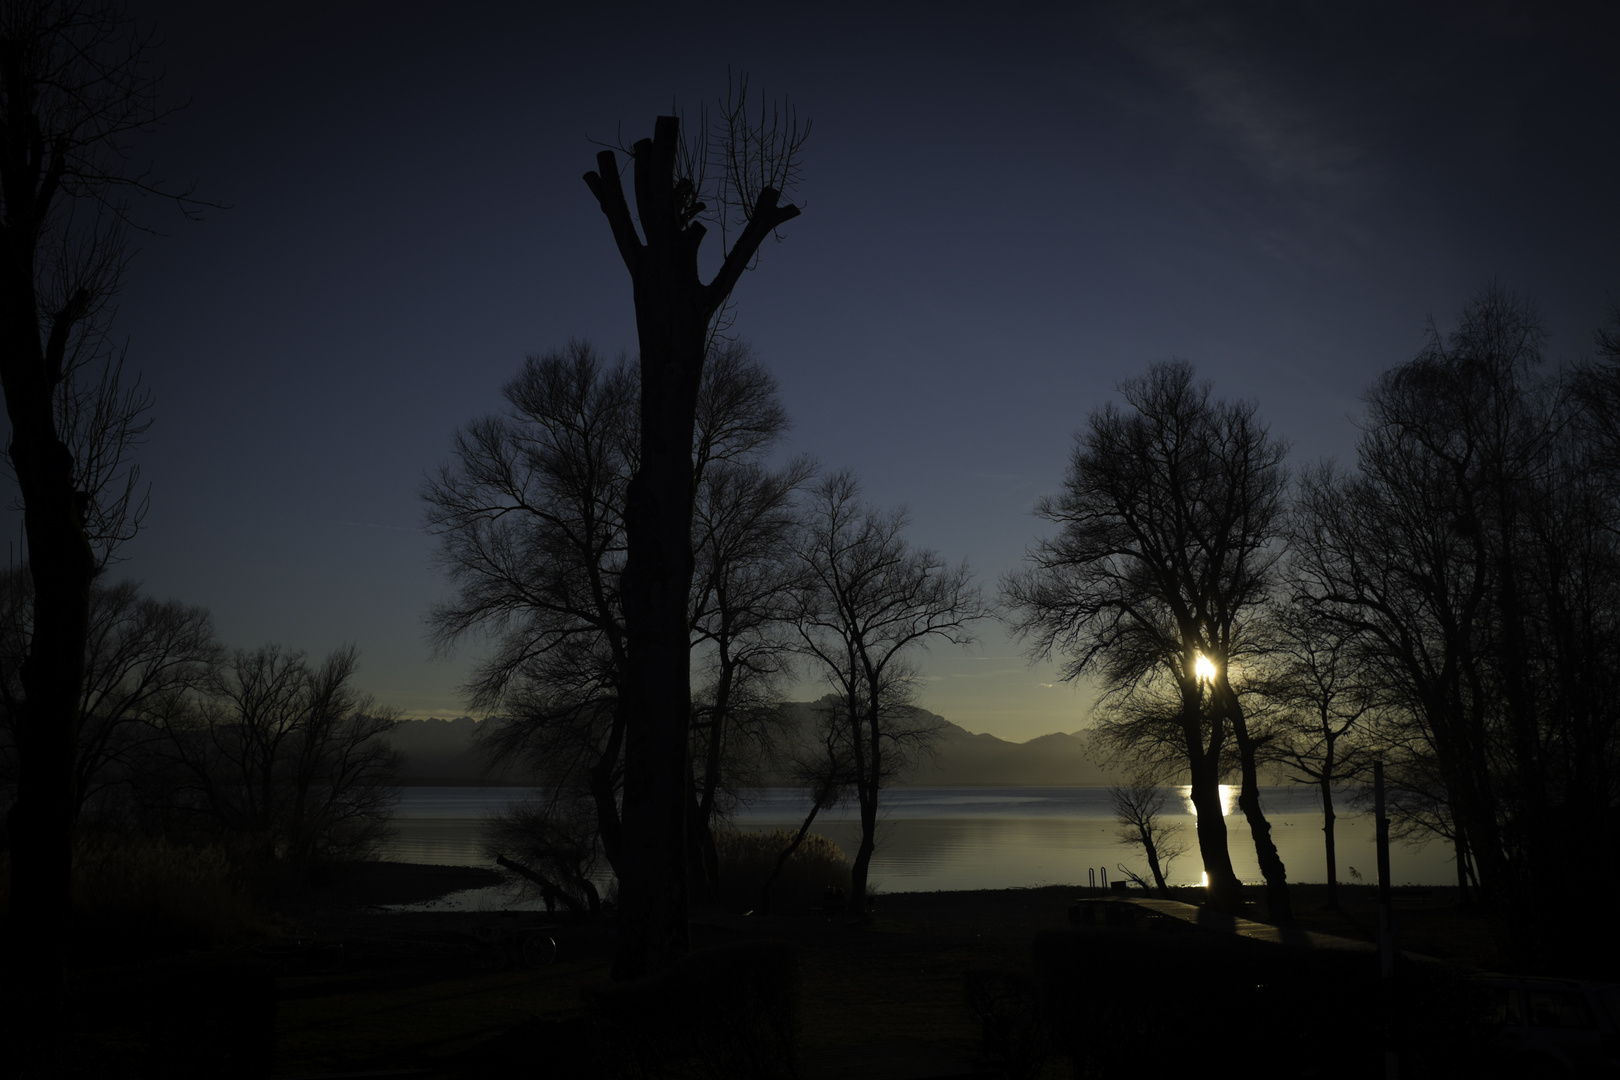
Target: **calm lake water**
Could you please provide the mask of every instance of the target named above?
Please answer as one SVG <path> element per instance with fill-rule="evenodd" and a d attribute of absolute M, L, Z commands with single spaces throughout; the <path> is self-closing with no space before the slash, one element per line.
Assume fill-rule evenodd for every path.
<path fill-rule="evenodd" d="M 1118 881 L 1120 863 L 1147 877 L 1146 862 L 1139 847 L 1119 844 L 1108 789 L 1092 787 L 1008 788 L 912 788 L 887 791 L 870 878 L 879 891 L 899 892 L 1087 884 L 1094 872 Z M 529 794 L 529 789 L 481 787 L 406 787 L 395 821 L 398 834 L 383 854 L 391 860 L 452 865 L 489 865 L 479 848 L 478 823 L 483 816 Z M 1324 882 L 1325 866 L 1319 800 L 1313 788 L 1294 786 L 1262 789 L 1262 799 L 1291 882 Z M 1354 867 L 1368 882 L 1377 878 L 1372 815 L 1351 813 L 1347 792 L 1342 803 L 1336 799 L 1339 880 L 1352 881 Z M 735 817 L 741 831 L 796 830 L 808 808 L 804 793 L 791 789 L 763 789 Z M 1391 851 L 1391 877 L 1395 884 L 1451 884 L 1456 878 L 1449 846 L 1433 842 L 1420 849 L 1398 843 Z M 1191 809 L 1182 788 L 1180 804 L 1168 807 L 1162 821 L 1182 824 L 1188 852 L 1170 866 L 1171 883 L 1197 885 L 1201 876 Z M 1261 881 L 1250 836 L 1232 790 L 1228 793 L 1229 846 L 1237 873 L 1245 881 Z M 819 816 L 812 830 L 830 837 L 852 856 L 860 839 L 855 808 L 842 806 Z"/>

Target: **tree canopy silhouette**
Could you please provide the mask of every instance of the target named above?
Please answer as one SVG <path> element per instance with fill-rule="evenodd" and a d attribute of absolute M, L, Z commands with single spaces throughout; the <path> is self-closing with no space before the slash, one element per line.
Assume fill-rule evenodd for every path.
<path fill-rule="evenodd" d="M 1284 444 L 1269 435 L 1252 404 L 1215 401 L 1207 384 L 1196 384 L 1190 363 L 1156 363 L 1146 376 L 1121 386 L 1128 411 L 1111 403 L 1093 414 L 1077 439 L 1062 493 L 1042 499 L 1035 513 L 1060 529 L 1030 549 L 1027 568 L 1004 579 L 1004 595 L 1016 611 L 1012 623 L 1036 657 L 1059 659 L 1065 680 L 1095 673 L 1124 713 L 1114 731 L 1130 746 L 1151 755 L 1173 747 L 1190 773 L 1199 844 L 1213 899 L 1230 910 L 1239 902 L 1218 790 L 1230 736 L 1236 744 L 1244 783 L 1240 797 L 1266 878 L 1273 917 L 1289 918 L 1285 876 L 1258 800 L 1257 741 L 1243 699 L 1244 666 L 1263 651 L 1256 631 L 1273 584 L 1286 481 Z M 1200 658 L 1213 665 L 1201 676 Z"/>

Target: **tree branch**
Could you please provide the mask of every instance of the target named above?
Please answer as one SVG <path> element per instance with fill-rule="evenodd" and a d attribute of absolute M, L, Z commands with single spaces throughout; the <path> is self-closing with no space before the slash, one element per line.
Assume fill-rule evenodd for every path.
<path fill-rule="evenodd" d="M 645 247 L 637 234 L 624 194 L 615 155 L 610 149 L 597 153 L 598 171 L 585 173 L 583 178 L 608 220 L 621 256 L 634 279 L 639 276 L 645 255 Z"/>

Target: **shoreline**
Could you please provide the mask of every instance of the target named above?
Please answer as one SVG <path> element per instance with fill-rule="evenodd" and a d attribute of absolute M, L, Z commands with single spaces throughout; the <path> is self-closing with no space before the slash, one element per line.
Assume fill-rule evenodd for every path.
<path fill-rule="evenodd" d="M 431 903 L 462 891 L 506 885 L 508 878 L 491 867 L 377 860 L 345 864 L 335 870 L 333 881 L 311 887 L 306 899 L 362 908 Z M 897 901 L 908 904 L 932 897 L 1012 897 L 1060 892 L 1074 899 L 1109 895 L 1084 884 L 1070 884 L 1014 885 L 987 888 L 878 892 L 874 899 L 875 906 Z M 1437 909 L 1455 904 L 1455 885 L 1398 884 L 1394 888 L 1399 908 Z M 1342 907 L 1376 906 L 1376 884 L 1340 881 L 1338 886 Z M 1305 903 L 1321 904 L 1326 892 L 1325 882 L 1301 881 L 1289 883 L 1298 907 Z M 1196 903 L 1203 893 L 1199 886 L 1171 886 L 1174 898 Z M 1244 883 L 1244 891 L 1258 897 L 1264 893 L 1263 883 Z M 1131 895 L 1141 895 L 1140 890 L 1131 890 Z"/>

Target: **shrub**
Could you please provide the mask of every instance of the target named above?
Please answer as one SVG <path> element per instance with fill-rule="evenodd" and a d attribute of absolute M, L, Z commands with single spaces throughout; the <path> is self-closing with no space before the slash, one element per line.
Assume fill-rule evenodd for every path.
<path fill-rule="evenodd" d="M 761 908 L 762 887 L 774 869 L 781 854 L 792 842 L 794 835 L 781 829 L 771 833 L 726 832 L 715 835 L 719 871 L 721 904 L 731 910 L 744 911 Z M 809 834 L 779 873 L 772 887 L 771 912 L 806 914 L 821 900 L 828 889 L 850 890 L 850 863 L 836 843 L 821 834 Z"/>

